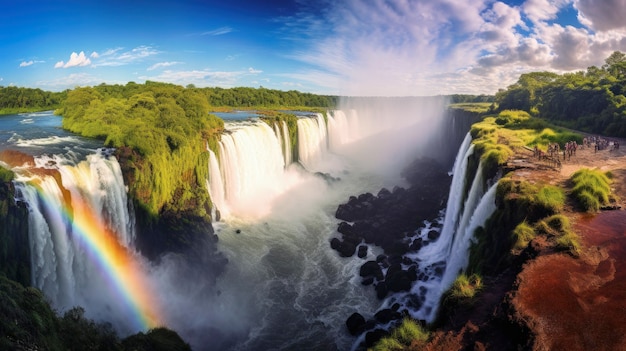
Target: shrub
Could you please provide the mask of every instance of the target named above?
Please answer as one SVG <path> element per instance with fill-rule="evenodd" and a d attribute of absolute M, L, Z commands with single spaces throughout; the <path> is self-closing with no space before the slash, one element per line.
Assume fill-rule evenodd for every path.
<path fill-rule="evenodd" d="M 376 343 L 371 350 L 376 351 L 398 350 L 402 350 L 414 343 L 425 343 L 429 337 L 429 333 L 415 321 L 409 318 L 405 318 L 397 328 L 393 330 L 390 336 L 383 338 Z"/>
<path fill-rule="evenodd" d="M 602 205 L 608 203 L 611 193 L 609 176 L 598 170 L 582 169 L 573 174 L 570 178 L 572 185 L 572 195 L 582 209 L 588 212 L 595 212 L 599 210 Z"/>
<path fill-rule="evenodd" d="M 582 245 L 581 247 L 580 237 L 575 233 L 571 231 L 567 231 L 556 240 L 557 248 L 558 249 L 569 251 L 571 253 L 576 256 L 580 255 Z"/>
<path fill-rule="evenodd" d="M 560 211 L 563 207 L 565 202 L 565 194 L 559 187 L 547 185 L 540 188 L 536 195 L 536 199 L 539 205 L 543 206 L 546 210 L 552 213 L 556 213 Z"/>
<path fill-rule="evenodd" d="M 472 299 L 476 294 L 476 293 L 482 289 L 482 279 L 479 275 L 475 274 L 468 276 L 466 274 L 462 274 L 457 277 L 452 286 L 446 293 L 446 299 L 459 300 L 463 300 Z"/>
<path fill-rule="evenodd" d="M 513 249 L 520 250 L 525 248 L 528 244 L 536 235 L 535 229 L 531 226 L 525 221 L 516 226 L 512 233 L 514 245 L 513 244 Z"/>

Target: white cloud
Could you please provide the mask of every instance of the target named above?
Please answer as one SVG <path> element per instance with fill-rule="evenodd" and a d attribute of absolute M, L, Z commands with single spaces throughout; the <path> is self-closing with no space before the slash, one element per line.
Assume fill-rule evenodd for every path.
<path fill-rule="evenodd" d="M 90 55 L 90 57 L 95 59 L 99 57 L 99 54 L 98 53 L 94 51 L 94 53 L 93 51 Z"/>
<path fill-rule="evenodd" d="M 375 1 L 346 0 L 338 2 L 328 2 L 329 6 L 320 14 L 302 14 L 295 18 L 284 18 L 286 38 L 299 41 L 299 51 L 293 52 L 288 56 L 307 64 L 307 68 L 284 75 L 292 79 L 309 82 L 328 89 L 334 93 L 350 95 L 425 95 L 459 93 L 483 93 L 492 94 L 516 81 L 521 73 L 547 70 L 561 73 L 585 69 L 592 65 L 600 65 L 613 50 L 626 51 L 626 2 L 622 0 L 610 0 L 601 5 L 591 0 L 527 0 L 516 6 L 493 0 L 455 0 L 413 1 L 397 0 Z M 560 14 L 574 5 L 591 24 L 589 28 L 580 28 L 558 24 Z M 604 19 L 603 25 L 596 24 Z"/>
<path fill-rule="evenodd" d="M 263 72 L 262 70 L 257 70 L 251 67 L 248 68 L 248 73 L 253 74 L 259 74 Z"/>
<path fill-rule="evenodd" d="M 171 66 L 183 63 L 181 62 L 172 61 L 170 62 L 163 62 L 157 63 L 153 65 L 146 69 L 149 71 L 157 69 Z"/>
<path fill-rule="evenodd" d="M 217 36 L 227 34 L 233 31 L 234 30 L 230 27 L 225 26 L 219 28 L 201 33 L 200 35 L 205 36 Z"/>
<path fill-rule="evenodd" d="M 574 4 L 579 11 L 579 20 L 587 26 L 595 30 L 602 31 L 606 31 L 620 29 L 626 29 L 626 1 L 622 0 L 604 0 L 600 1 L 594 0 L 575 0 Z"/>
<path fill-rule="evenodd" d="M 27 61 L 22 61 L 19 66 L 20 67 L 27 67 L 36 64 L 40 63 L 44 63 L 45 61 L 34 60 L 31 60 Z"/>
<path fill-rule="evenodd" d="M 77 86 L 90 86 L 99 84 L 103 82 L 103 80 L 90 74 L 86 73 L 74 73 L 57 79 L 42 81 L 38 81 L 36 84 L 40 86 L 52 87 L 53 88 L 73 88 Z"/>
<path fill-rule="evenodd" d="M 55 64 L 54 68 L 67 68 L 79 66 L 87 66 L 91 64 L 91 60 L 90 59 L 86 57 L 85 53 L 82 50 L 78 55 L 75 51 L 70 55 L 70 59 L 65 64 L 64 61 L 60 61 Z"/>
<path fill-rule="evenodd" d="M 148 46 L 140 46 L 124 52 L 122 47 L 110 49 L 99 55 L 98 60 L 94 62 L 93 67 L 108 66 L 122 66 L 141 61 L 146 58 L 152 56 L 159 54 L 160 52 L 152 47 Z"/>
<path fill-rule="evenodd" d="M 199 87 L 213 86 L 232 87 L 240 84 L 241 79 L 258 74 L 260 71 L 252 70 L 255 72 L 250 72 L 249 70 L 235 71 L 215 71 L 207 69 L 201 70 L 193 70 L 183 71 L 165 70 L 159 74 L 154 76 L 142 76 L 137 78 L 142 80 L 146 80 L 166 82 L 183 85 L 193 84 Z"/>

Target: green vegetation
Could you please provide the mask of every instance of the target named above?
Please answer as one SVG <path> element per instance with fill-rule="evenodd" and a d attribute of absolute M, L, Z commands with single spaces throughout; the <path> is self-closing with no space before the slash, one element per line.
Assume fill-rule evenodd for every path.
<path fill-rule="evenodd" d="M 203 93 L 196 89 L 186 89 L 174 85 L 148 82 L 144 85 L 129 84 L 125 86 L 111 86 L 103 85 L 92 88 L 78 88 L 69 92 L 62 106 L 56 113 L 63 115 L 63 128 L 87 137 L 103 139 L 106 145 L 120 149 L 120 158 L 126 161 L 126 174 L 133 180 L 128 183 L 134 198 L 154 216 L 166 205 L 174 210 L 193 209 L 198 216 L 206 216 L 210 203 L 204 182 L 208 178 L 206 145 L 215 147 L 223 126 L 223 120 L 208 114 L 209 106 Z"/>
<path fill-rule="evenodd" d="M 605 60 L 605 64 L 601 67 L 591 66 L 585 71 L 560 75 L 549 72 L 537 72 L 522 74 L 516 83 L 501 91 L 496 94 L 496 101 L 500 110 L 513 109 L 523 110 L 554 123 L 570 128 L 609 136 L 626 137 L 626 54 L 619 52 L 614 52 Z"/>
<path fill-rule="evenodd" d="M 52 110 L 56 108 L 66 96 L 67 92 L 48 92 L 40 89 L 22 88 L 11 86 L 7 87 L 0 87 L 0 115 L 41 111 L 46 110 Z"/>
<path fill-rule="evenodd" d="M 418 346 L 424 344 L 429 340 L 429 332 L 426 330 L 419 324 L 415 321 L 409 318 L 405 318 L 399 326 L 392 331 L 390 335 L 379 340 L 370 350 L 373 351 L 385 351 L 404 350 L 410 346 L 420 347 Z"/>
<path fill-rule="evenodd" d="M 208 103 L 212 106 L 225 106 L 241 108 L 246 107 L 273 109 L 282 109 L 286 107 L 297 109 L 303 107 L 307 110 L 312 107 L 320 107 L 329 108 L 337 105 L 338 99 L 336 96 L 317 95 L 309 93 L 302 93 L 294 90 L 284 91 L 268 89 L 261 87 L 257 89 L 246 87 L 240 87 L 228 89 L 216 87 L 212 88 L 204 88 L 200 89 L 207 99 Z"/>
<path fill-rule="evenodd" d="M 190 350 L 189 345 L 183 342 L 176 332 L 162 328 L 151 329 L 147 334 L 140 333 L 121 340 L 113 330 L 110 324 L 97 323 L 84 317 L 84 309 L 76 307 L 69 310 L 61 317 L 57 316 L 47 303 L 42 293 L 37 289 L 30 287 L 26 288 L 20 284 L 12 281 L 0 274 L 0 350 L 49 350 L 53 351 L 94 350 L 128 351 L 135 350 Z"/>
<path fill-rule="evenodd" d="M 513 250 L 520 251 L 527 247 L 531 240 L 536 237 L 536 233 L 534 228 L 525 221 L 523 221 L 514 228 L 512 232 L 513 242 L 514 242 L 513 246 Z"/>
<path fill-rule="evenodd" d="M 281 132 L 283 132 L 283 122 L 285 122 L 287 126 L 290 142 L 290 148 L 293 159 L 298 160 L 298 136 L 297 121 L 298 119 L 295 115 L 281 112 L 264 110 L 259 112 L 262 116 L 261 119 L 273 128 L 276 123 Z"/>
<path fill-rule="evenodd" d="M 457 277 L 452 286 L 444 295 L 443 299 L 445 304 L 451 301 L 455 301 L 455 303 L 462 303 L 469 300 L 473 299 L 478 292 L 482 289 L 482 278 L 476 274 L 472 274 L 468 277 L 466 274 L 462 274 Z"/>
<path fill-rule="evenodd" d="M 10 182 L 14 179 L 15 175 L 11 170 L 7 169 L 0 165 L 0 182 L 5 182 L 3 183 Z"/>
<path fill-rule="evenodd" d="M 608 204 L 611 196 L 610 179 L 606 174 L 598 170 L 584 169 L 580 169 L 571 176 L 570 179 L 572 185 L 572 189 L 571 193 L 573 197 L 584 211 L 591 212 L 597 212 L 602 205 Z"/>

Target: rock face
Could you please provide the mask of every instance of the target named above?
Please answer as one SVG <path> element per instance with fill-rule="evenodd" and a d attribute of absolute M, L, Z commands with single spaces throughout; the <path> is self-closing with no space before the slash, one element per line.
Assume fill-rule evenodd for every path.
<path fill-rule="evenodd" d="M 11 182 L 0 182 L 0 218 L 1 222 L 0 229 L 0 271 L 8 278 L 18 282 L 25 286 L 29 286 L 31 282 L 30 257 L 30 250 L 28 230 L 28 209 L 25 203 L 19 201 L 15 202 L 15 188 Z"/>
<path fill-rule="evenodd" d="M 415 231 L 422 226 L 425 220 L 435 222 L 446 202 L 451 180 L 445 169 L 438 162 L 431 159 L 418 159 L 401 173 L 410 185 L 406 188 L 396 187 L 391 190 L 383 188 L 377 194 L 367 193 L 356 196 L 351 196 L 347 202 L 338 206 L 335 217 L 341 220 L 337 230 L 340 236 L 331 239 L 330 246 L 343 257 L 351 257 L 356 253 L 362 259 L 368 259 L 369 245 L 381 248 L 384 253 L 375 259 L 364 262 L 359 271 L 363 285 L 371 285 L 379 299 L 384 299 L 390 294 L 410 291 L 413 284 L 418 278 L 417 263 L 404 256 L 438 239 L 439 231 L 433 230 L 427 236 L 418 238 Z M 400 321 L 405 315 L 398 307 L 394 310 L 388 309 L 379 311 L 371 320 L 365 321 L 353 315 L 346 321 L 350 333 L 366 333 L 366 348 L 387 334 L 384 330 L 375 326 L 395 321 Z"/>

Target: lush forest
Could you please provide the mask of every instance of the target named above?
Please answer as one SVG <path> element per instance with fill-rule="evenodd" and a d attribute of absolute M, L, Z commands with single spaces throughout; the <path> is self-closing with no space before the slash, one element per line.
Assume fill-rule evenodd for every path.
<path fill-rule="evenodd" d="M 593 66 L 584 71 L 559 75 L 552 72 L 534 72 L 521 75 L 517 82 L 506 89 L 500 91 L 495 95 L 499 110 L 517 109 L 526 111 L 536 116 L 566 127 L 587 132 L 619 137 L 626 137 L 626 54 L 619 52 L 614 52 L 605 60 L 605 64 L 600 67 Z"/>
<path fill-rule="evenodd" d="M 100 85 L 96 87 L 77 88 L 69 92 L 61 107 L 55 112 L 62 115 L 64 128 L 87 137 L 103 139 L 107 146 L 118 148 L 132 179 L 129 183 L 133 198 L 155 216 L 166 204 L 175 209 L 194 208 L 199 216 L 206 216 L 210 203 L 204 184 L 208 176 L 206 147 L 210 139 L 217 138 L 223 127 L 223 120 L 209 114 L 209 105 L 205 96 L 200 90 L 193 88 L 187 89 L 175 85 L 149 82 L 144 85 L 130 83 L 125 86 Z"/>
<path fill-rule="evenodd" d="M 67 94 L 66 92 L 54 92 L 44 91 L 40 89 L 25 88 L 10 86 L 8 87 L 0 87 L 0 115 L 27 112 L 31 112 L 56 109 Z"/>

